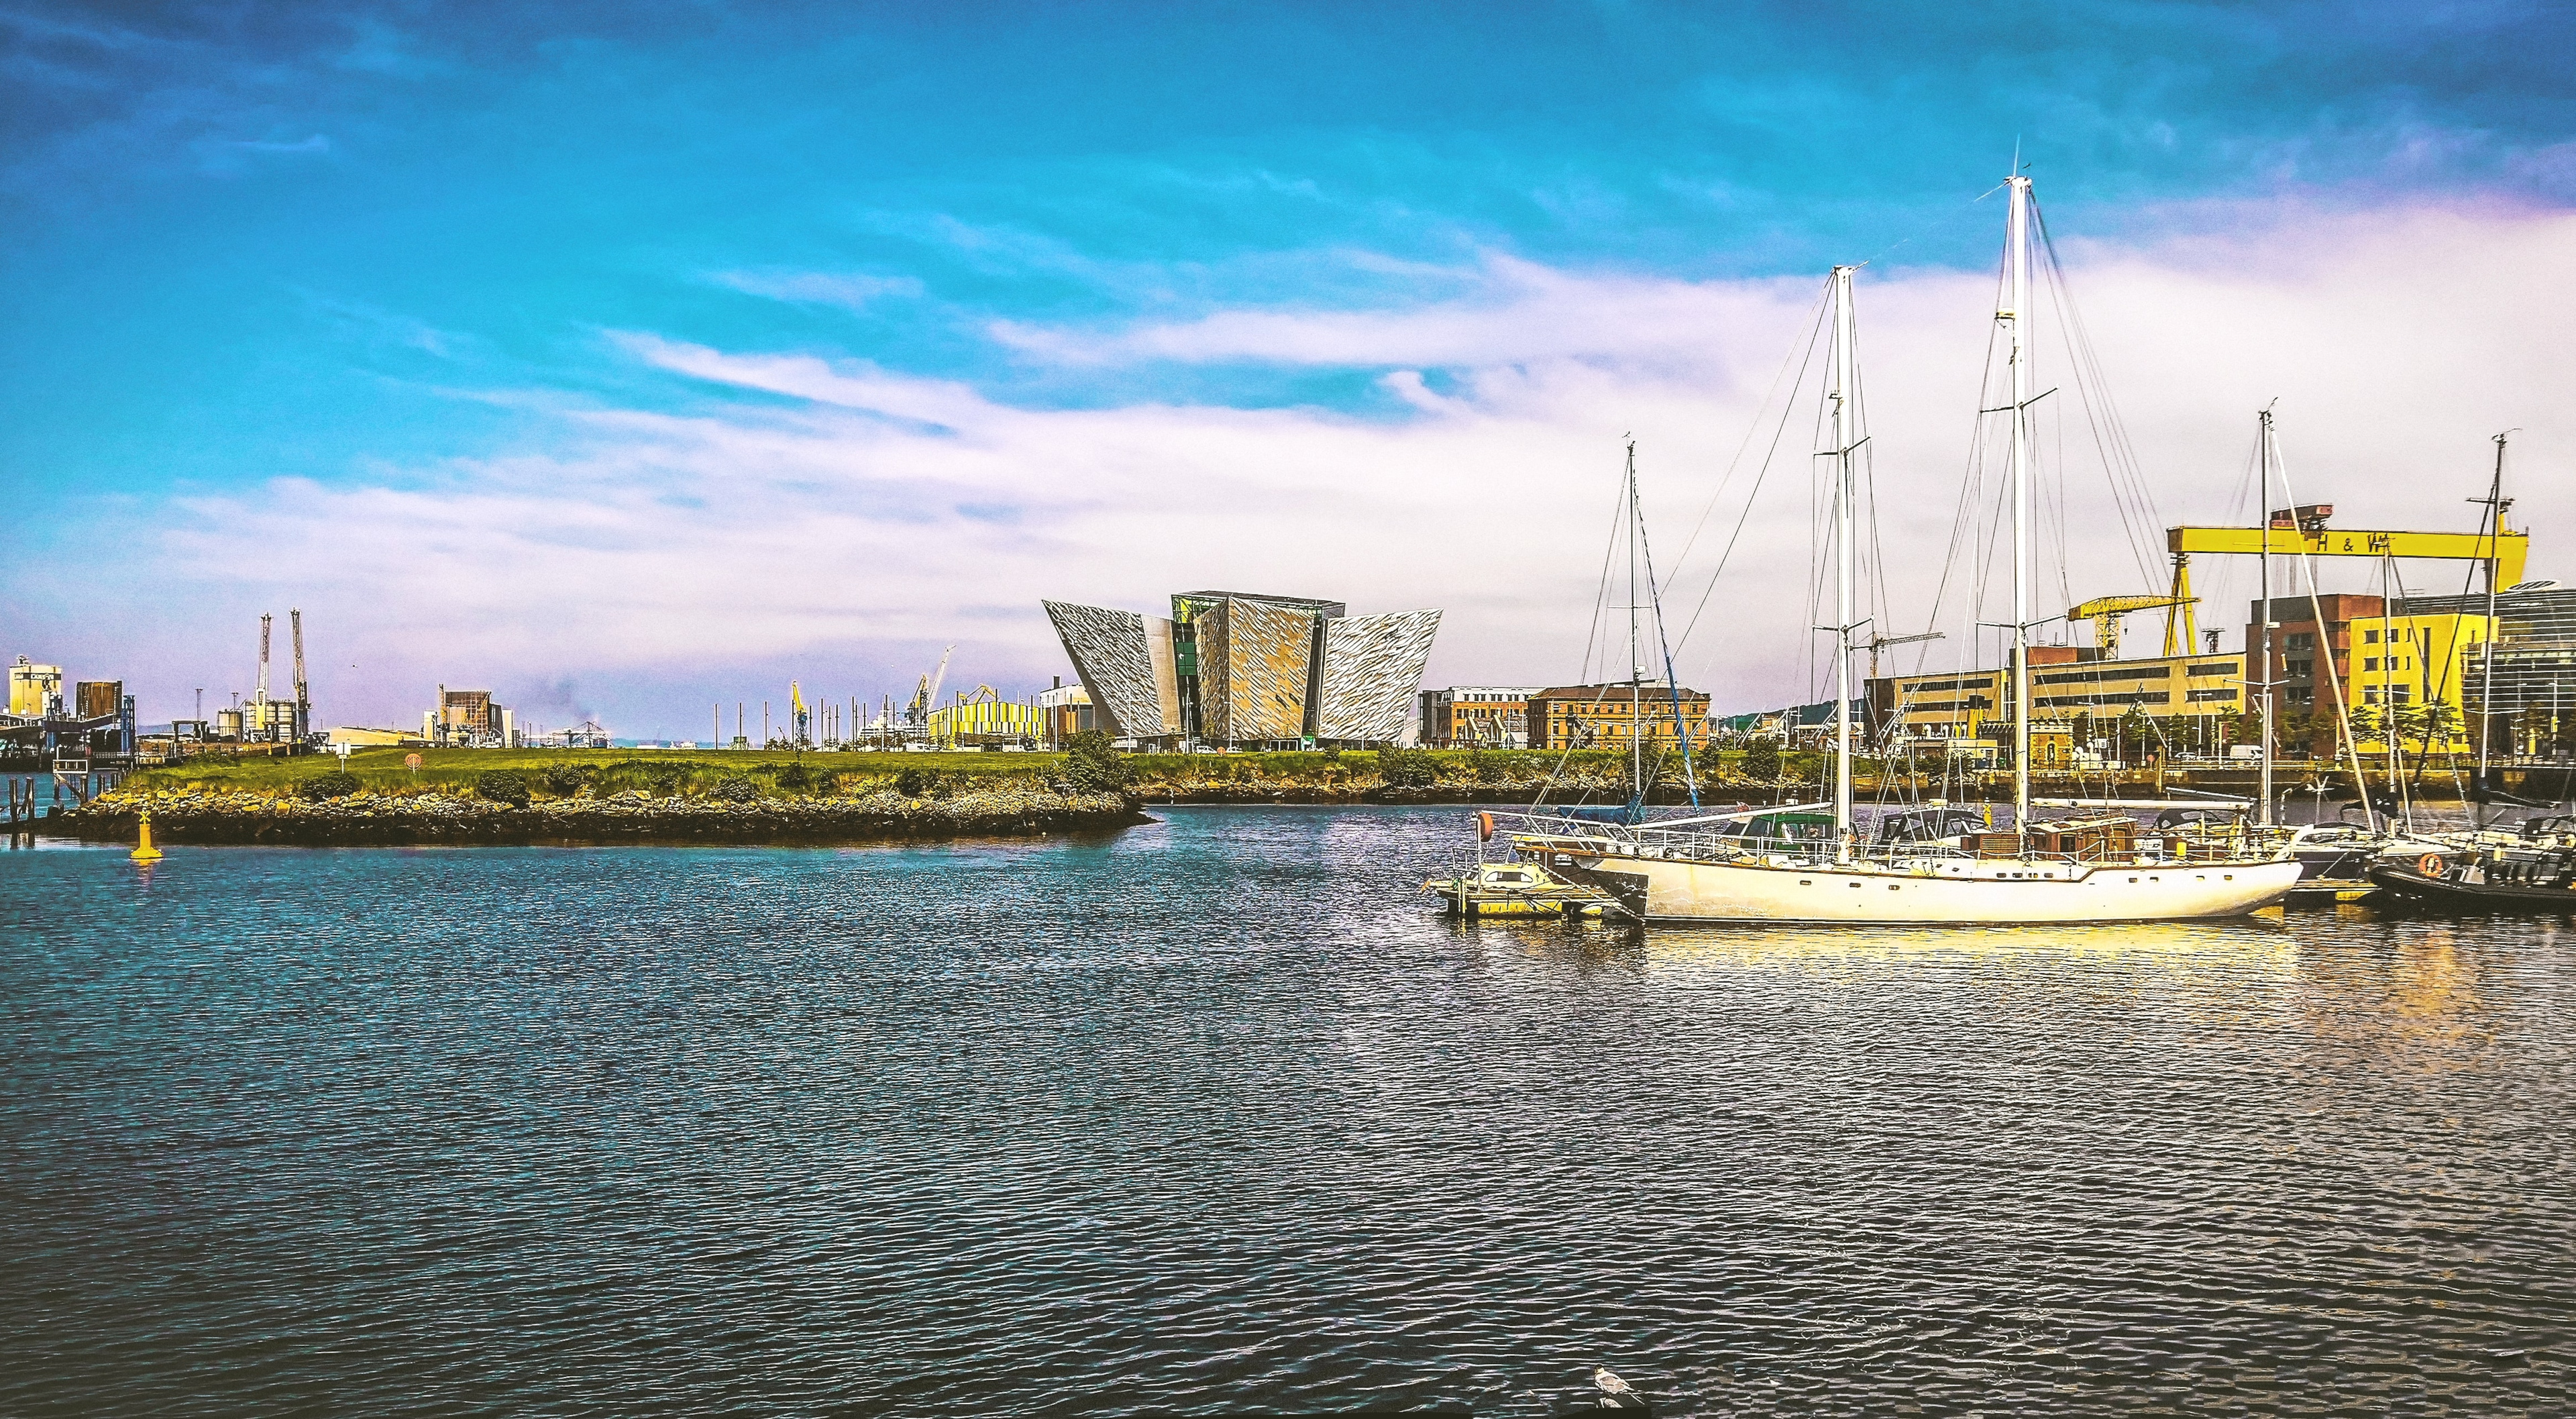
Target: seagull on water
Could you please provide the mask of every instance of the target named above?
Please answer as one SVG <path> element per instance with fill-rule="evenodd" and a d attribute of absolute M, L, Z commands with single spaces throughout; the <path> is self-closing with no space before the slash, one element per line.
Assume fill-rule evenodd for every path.
<path fill-rule="evenodd" d="M 1620 1409 L 1648 1410 L 1649 1406 L 1643 1397 L 1629 1384 L 1604 1367 L 1596 1367 L 1593 1376 L 1594 1383 L 1603 1393 L 1601 1407 L 1607 1409 Z"/>

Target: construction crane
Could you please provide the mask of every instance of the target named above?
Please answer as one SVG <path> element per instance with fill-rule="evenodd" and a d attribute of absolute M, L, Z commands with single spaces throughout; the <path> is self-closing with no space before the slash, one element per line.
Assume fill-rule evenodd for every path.
<path fill-rule="evenodd" d="M 2128 595 L 2095 598 L 2067 610 L 2065 619 L 2071 623 L 2093 622 L 2095 641 L 2105 659 L 2118 659 L 2121 617 L 2135 611 L 2158 609 L 2168 610 L 2163 655 L 2168 658 L 2190 654 L 2193 635 L 2192 604 L 2198 599 L 2186 596 Z M 2178 609 L 2181 613 L 2179 624 L 2172 613 Z"/>
<path fill-rule="evenodd" d="M 2180 611 L 2182 630 L 2179 643 L 2187 647 L 2194 638 L 2188 566 L 2192 554 L 2310 556 L 2460 560 L 2486 564 L 2490 589 L 2506 589 L 2521 581 L 2529 550 L 2529 533 L 2505 527 L 2499 509 L 2494 532 L 2452 533 L 2335 529 L 2327 525 L 2335 510 L 2330 503 L 2271 510 L 2266 528 L 2169 527 L 2168 546 L 2175 567 L 2170 598 Z M 2176 643 L 2173 610 L 2168 611 L 2167 654 Z"/>
<path fill-rule="evenodd" d="M 1874 635 L 1866 644 L 1870 657 L 1869 679 L 1878 679 L 1881 650 L 1886 647 L 1945 639 L 1944 634 L 1936 632 L 1897 637 Z"/>
<path fill-rule="evenodd" d="M 915 695 L 907 709 L 906 718 L 912 724 L 926 726 L 931 712 L 937 701 L 954 647 L 953 643 L 944 649 L 935 671 L 921 677 Z"/>
<path fill-rule="evenodd" d="M 293 652 L 293 676 L 295 707 L 296 734 L 299 739 L 310 730 L 309 694 L 307 680 L 304 647 L 301 631 L 300 608 L 290 608 L 291 639 Z"/>
<path fill-rule="evenodd" d="M 791 680 L 790 693 L 793 741 L 800 745 L 808 742 L 809 711 L 801 696 L 801 690 L 797 681 Z"/>

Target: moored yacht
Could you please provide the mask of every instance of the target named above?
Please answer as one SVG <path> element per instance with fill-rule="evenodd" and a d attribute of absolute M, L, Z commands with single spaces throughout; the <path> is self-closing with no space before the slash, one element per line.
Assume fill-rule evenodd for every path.
<path fill-rule="evenodd" d="M 1508 836 L 1518 857 L 1617 902 L 1624 915 L 1645 922 L 1904 924 L 2062 924 L 2227 918 L 2281 904 L 2303 873 L 2279 835 L 2141 834 L 2135 818 L 2119 815 L 2050 822 L 2033 816 L 2030 788 L 2030 463 L 2028 326 L 2031 202 L 2028 178 L 2008 177 L 2006 289 L 1995 318 L 2009 336 L 2011 392 L 2008 413 L 2012 518 L 2013 814 L 2005 831 L 1967 831 L 1957 822 L 1937 821 L 1933 832 L 1884 831 L 1864 843 L 1853 805 L 1853 655 L 1856 648 L 1854 454 L 1867 437 L 1858 424 L 1853 267 L 1837 266 L 1831 275 L 1832 351 L 1828 377 L 1832 446 L 1818 456 L 1832 461 L 1837 564 L 1835 617 L 1837 697 L 1831 818 L 1815 832 L 1751 831 L 1764 820 L 1785 821 L 1778 808 L 1644 823 L 1637 799 L 1620 822 L 1521 814 L 1511 818 Z"/>

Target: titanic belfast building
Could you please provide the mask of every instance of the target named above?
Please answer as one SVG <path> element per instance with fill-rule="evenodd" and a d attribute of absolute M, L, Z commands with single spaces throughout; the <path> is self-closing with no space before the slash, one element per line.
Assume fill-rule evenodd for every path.
<path fill-rule="evenodd" d="M 1406 743 L 1418 729 L 1412 706 L 1442 614 L 1434 609 L 1353 618 L 1343 603 L 1232 592 L 1204 591 L 1174 595 L 1170 618 L 1049 601 L 1042 603 L 1107 732 L 1145 748 L 1213 747 L 1384 746 Z"/>

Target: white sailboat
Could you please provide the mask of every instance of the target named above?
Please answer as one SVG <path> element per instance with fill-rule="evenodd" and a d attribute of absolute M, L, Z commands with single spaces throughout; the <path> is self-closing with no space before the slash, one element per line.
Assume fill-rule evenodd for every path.
<path fill-rule="evenodd" d="M 2045 824 L 2033 817 L 2030 790 L 2029 368 L 2025 343 L 2030 282 L 2030 180 L 2016 173 L 2009 180 L 2007 307 L 1996 314 L 2010 336 L 2010 469 L 2013 534 L 2014 811 L 2011 831 L 1914 841 L 1858 842 L 1853 805 L 1854 452 L 1858 446 L 1852 266 L 1834 268 L 1831 390 L 1837 556 L 1837 682 L 1831 839 L 1791 841 L 1769 830 L 1782 809 L 1621 824 L 1524 815 L 1507 830 L 1516 854 L 1562 880 L 1604 894 L 1632 918 L 1649 922 L 1915 924 L 2061 924 L 2222 918 L 2247 914 L 2282 902 L 2302 872 L 2280 847 L 2245 836 L 2142 836 L 2126 815 Z"/>

